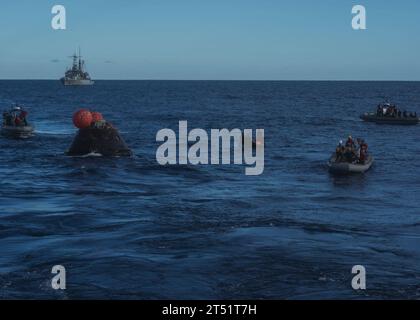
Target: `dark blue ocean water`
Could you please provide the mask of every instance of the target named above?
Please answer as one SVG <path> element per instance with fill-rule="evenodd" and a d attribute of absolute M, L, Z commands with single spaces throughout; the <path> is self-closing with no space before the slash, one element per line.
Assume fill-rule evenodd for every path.
<path fill-rule="evenodd" d="M 26 142 L 0 138 L 0 298 L 19 298 L 208 299 L 285 298 L 289 299 L 340 298 L 420 298 L 420 212 L 419 203 L 420 181 L 420 127 L 379 126 L 360 122 L 359 113 L 371 110 L 387 96 L 408 109 L 420 111 L 420 82 L 185 82 L 179 81 L 99 82 L 93 87 L 63 88 L 58 81 L 0 81 L 0 106 L 5 109 L 13 102 L 23 103 L 30 110 L 30 118 L 37 128 L 36 136 Z M 187 120 L 190 128 L 265 128 L 265 173 L 257 177 L 245 176 L 243 166 L 184 166 L 160 167 L 155 160 L 157 130 L 166 128 L 177 130 L 178 120 Z M 136 156 L 132 158 L 69 158 L 64 155 L 76 132 L 71 123 L 72 112 L 81 107 L 95 109 L 116 125 Z M 337 177 L 329 174 L 326 164 L 339 139 L 350 134 L 366 138 L 376 159 L 375 167 L 364 176 Z M 67 270 L 67 291 L 53 291 L 50 285 L 52 265 L 64 265 Z M 360 264 L 366 266 L 368 290 L 356 293 L 351 287 L 352 267 Z"/>

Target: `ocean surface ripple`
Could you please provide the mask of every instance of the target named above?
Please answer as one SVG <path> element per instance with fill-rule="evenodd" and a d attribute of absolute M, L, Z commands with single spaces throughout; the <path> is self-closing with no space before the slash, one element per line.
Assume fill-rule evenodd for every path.
<path fill-rule="evenodd" d="M 23 141 L 0 139 L 0 298 L 49 299 L 310 299 L 391 299 L 420 298 L 420 212 L 419 208 L 420 180 L 419 162 L 420 158 L 419 127 L 380 126 L 360 122 L 360 113 L 371 110 L 386 97 L 411 110 L 420 111 L 420 82 L 326 82 L 98 81 L 94 87 L 63 88 L 58 81 L 0 81 L 0 105 L 5 110 L 13 101 L 24 105 L 30 110 L 30 119 L 36 126 L 36 137 Z M 164 128 L 178 129 L 179 120 L 187 120 L 190 128 L 265 129 L 265 173 L 257 177 L 244 176 L 244 166 L 159 166 L 155 159 L 157 131 Z M 136 155 L 132 158 L 71 158 L 64 155 L 76 132 L 71 123 L 72 112 L 81 107 L 99 111 L 118 128 Z M 350 135 L 366 139 L 376 160 L 374 168 L 364 176 L 340 177 L 329 175 L 326 164 L 339 139 Z M 355 264 L 367 267 L 368 290 L 358 293 L 351 288 L 351 269 Z M 58 292 L 51 288 L 51 267 L 63 264 L 67 270 L 67 290 Z"/>

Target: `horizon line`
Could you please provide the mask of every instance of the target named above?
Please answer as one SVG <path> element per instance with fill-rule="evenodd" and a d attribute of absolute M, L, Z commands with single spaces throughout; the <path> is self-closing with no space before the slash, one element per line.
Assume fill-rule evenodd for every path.
<path fill-rule="evenodd" d="M 93 81 L 157 81 L 195 81 L 199 82 L 210 81 L 216 81 L 220 82 L 224 81 L 229 82 L 242 82 L 240 81 L 247 82 L 420 82 L 420 79 L 416 80 L 409 80 L 377 79 L 121 79 L 115 78 L 117 79 L 93 79 Z M 61 79 L 41 79 L 33 78 L 25 79 L 21 78 L 15 79 L 0 78 L 0 81 L 55 81 L 59 82 Z"/>

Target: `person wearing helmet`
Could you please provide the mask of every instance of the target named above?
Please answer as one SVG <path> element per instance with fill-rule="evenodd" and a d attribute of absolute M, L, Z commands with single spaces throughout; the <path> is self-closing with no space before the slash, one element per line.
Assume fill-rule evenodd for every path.
<path fill-rule="evenodd" d="M 351 135 L 350 135 L 347 140 L 345 146 L 344 156 L 345 160 L 346 161 L 351 163 L 355 160 L 356 156 L 356 147 L 355 142 L 352 137 Z"/>
<path fill-rule="evenodd" d="M 12 106 L 10 110 L 3 113 L 3 124 L 7 126 L 28 126 L 27 118 L 28 112 L 26 111 L 21 107 L 16 104 L 16 105 Z"/>
<path fill-rule="evenodd" d="M 336 158 L 338 162 L 341 162 L 343 159 L 344 154 L 345 150 L 345 148 L 343 144 L 343 142 L 344 141 L 340 140 L 338 146 L 336 148 Z"/>
<path fill-rule="evenodd" d="M 348 138 L 347 142 L 346 143 L 346 147 L 353 148 L 355 148 L 355 143 L 351 135 Z"/>
<path fill-rule="evenodd" d="M 366 142 L 362 139 L 360 139 L 359 147 L 359 151 L 358 158 L 359 163 L 364 164 L 368 156 L 368 146 Z"/>

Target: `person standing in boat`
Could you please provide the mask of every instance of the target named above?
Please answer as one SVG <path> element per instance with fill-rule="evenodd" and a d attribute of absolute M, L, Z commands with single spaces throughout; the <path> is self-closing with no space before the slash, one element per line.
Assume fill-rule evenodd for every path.
<path fill-rule="evenodd" d="M 352 163 L 358 159 L 357 151 L 356 148 L 356 144 L 354 140 L 350 134 L 346 142 L 345 148 L 344 157 L 347 162 Z"/>
<path fill-rule="evenodd" d="M 366 158 L 366 154 L 362 149 L 360 150 L 359 163 L 361 164 L 365 164 Z"/>
<path fill-rule="evenodd" d="M 367 143 L 363 140 L 361 140 L 360 145 L 360 149 L 359 162 L 362 164 L 364 164 L 367 158 L 368 154 L 368 147 Z"/>
<path fill-rule="evenodd" d="M 28 112 L 22 109 L 18 117 L 20 120 L 22 125 L 23 124 L 24 126 L 28 126 L 27 118 Z"/>
<path fill-rule="evenodd" d="M 17 116 L 16 116 L 14 120 L 14 125 L 17 127 L 22 126 L 22 122 L 20 118 Z"/>
<path fill-rule="evenodd" d="M 346 143 L 346 147 L 351 148 L 355 148 L 355 143 L 352 137 L 353 136 L 349 136 Z"/>

